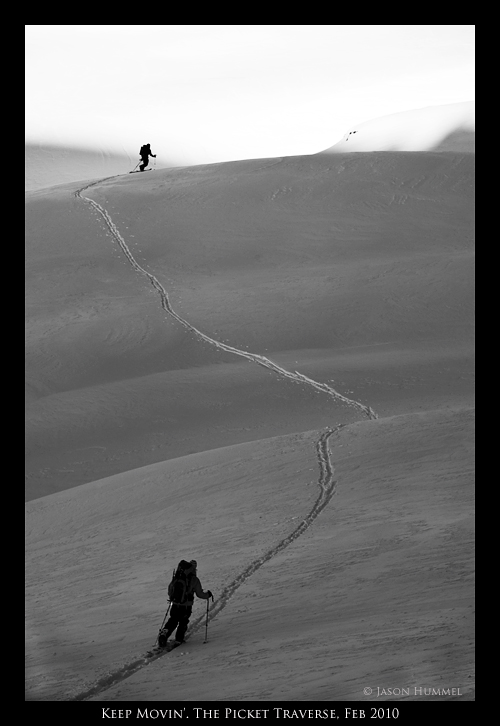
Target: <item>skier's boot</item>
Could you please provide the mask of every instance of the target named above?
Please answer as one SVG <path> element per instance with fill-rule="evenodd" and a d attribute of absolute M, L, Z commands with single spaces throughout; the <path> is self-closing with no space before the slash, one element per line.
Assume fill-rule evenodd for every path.
<path fill-rule="evenodd" d="M 167 630 L 161 630 L 158 637 L 158 645 L 161 649 L 162 648 L 166 647 L 168 639 L 170 635 Z"/>

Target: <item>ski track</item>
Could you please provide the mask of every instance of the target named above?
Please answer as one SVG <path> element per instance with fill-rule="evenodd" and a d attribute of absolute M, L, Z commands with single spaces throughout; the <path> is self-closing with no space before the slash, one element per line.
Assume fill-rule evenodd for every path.
<path fill-rule="evenodd" d="M 196 328 L 178 314 L 171 306 L 167 291 L 156 277 L 141 266 L 134 257 L 106 209 L 92 199 L 82 194 L 84 190 L 115 177 L 108 177 L 86 185 L 75 192 L 75 196 L 93 207 L 103 219 L 111 234 L 118 244 L 134 270 L 146 277 L 160 296 L 162 308 L 183 326 L 200 339 L 219 349 L 247 359 L 297 383 L 304 383 L 330 396 L 336 400 L 355 408 L 370 420 L 379 418 L 371 407 L 344 396 L 327 384 L 318 382 L 297 371 L 288 371 L 266 357 L 259 354 L 250 353 L 215 340 Z M 318 481 L 320 492 L 311 510 L 293 531 L 261 556 L 249 564 L 221 593 L 209 610 L 209 621 L 217 616 L 226 605 L 237 589 L 262 566 L 304 533 L 330 501 L 336 492 L 337 482 L 334 478 L 334 468 L 330 459 L 329 440 L 334 433 L 338 433 L 346 424 L 338 424 L 335 428 L 327 427 L 320 437 L 316 445 L 316 451 L 320 472 Z M 68 700 L 80 701 L 87 700 L 129 677 L 142 668 L 167 653 L 166 651 L 150 652 L 99 679 L 89 688 Z M 186 640 L 206 622 L 206 612 L 191 623 L 187 633 Z"/>

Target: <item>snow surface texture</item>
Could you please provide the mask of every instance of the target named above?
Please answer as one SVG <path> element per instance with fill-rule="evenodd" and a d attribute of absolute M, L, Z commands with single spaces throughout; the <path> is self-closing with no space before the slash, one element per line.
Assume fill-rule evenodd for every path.
<path fill-rule="evenodd" d="M 208 336 L 193 326 L 174 311 L 170 303 L 167 292 L 157 278 L 142 267 L 133 256 L 128 246 L 116 227 L 107 211 L 93 200 L 82 195 L 82 191 L 93 185 L 89 185 L 75 192 L 75 196 L 85 199 L 90 204 L 100 213 L 113 236 L 117 241 L 133 268 L 140 273 L 145 275 L 160 296 L 163 309 L 190 331 L 194 333 L 197 337 L 223 351 L 237 355 L 256 363 L 298 383 L 305 383 L 317 390 L 322 391 L 340 401 L 358 409 L 371 419 L 378 418 L 371 408 L 344 396 L 326 384 L 319 383 L 296 371 L 292 372 L 286 370 L 264 356 L 257 354 L 253 354 L 225 344 Z"/>
<path fill-rule="evenodd" d="M 136 261 L 129 248 L 107 211 L 99 204 L 81 193 L 94 185 L 90 184 L 76 191 L 75 196 L 86 201 L 100 214 L 134 270 L 146 276 L 155 290 L 159 293 L 163 309 L 199 338 L 224 351 L 243 357 L 298 383 L 304 383 L 346 404 L 356 408 L 370 419 L 374 420 L 378 417 L 371 408 L 344 396 L 325 384 L 319 383 L 296 371 L 289 372 L 264 356 L 249 353 L 224 344 L 204 334 L 178 315 L 172 308 L 166 291 L 157 278 L 146 270 Z M 327 429 L 319 438 L 316 446 L 320 472 L 319 482 L 320 493 L 311 510 L 298 526 L 288 535 L 246 568 L 230 585 L 226 586 L 209 611 L 209 616 L 212 620 L 225 606 L 238 588 L 263 565 L 302 535 L 329 502 L 335 492 L 335 482 L 333 478 L 333 469 L 327 442 L 330 436 L 334 433 L 333 429 Z M 165 653 L 149 654 L 123 666 L 116 671 L 103 677 L 89 689 L 75 696 L 73 700 L 83 700 L 110 688 L 114 684 L 122 680 Z M 199 619 L 191 624 L 186 639 L 198 629 L 203 619 Z"/>
<path fill-rule="evenodd" d="M 294 431 L 151 463 L 28 503 L 28 698 L 39 700 L 372 700 L 362 690 L 381 687 L 462 687 L 460 698 L 471 698 L 471 413 L 467 279 L 470 267 L 469 158 L 436 154 L 425 156 L 344 155 L 333 161 L 297 159 L 232 164 L 152 175 L 102 180 L 83 196 L 83 188 L 34 195 L 31 208 L 38 225 L 37 272 L 47 280 L 58 257 L 54 244 L 59 214 L 66 230 L 68 194 L 80 194 L 109 234 L 91 251 L 92 279 L 110 279 L 110 268 L 98 262 L 111 238 L 125 264 L 119 289 L 124 299 L 141 276 L 155 295 L 147 314 L 152 333 L 127 312 L 118 338 L 107 338 L 119 350 L 125 340 L 130 360 L 137 332 L 150 360 L 158 357 L 151 345 L 166 337 L 178 366 L 196 350 L 153 321 L 156 308 L 206 350 L 182 391 L 193 411 L 200 391 L 211 387 L 212 352 L 223 357 L 217 365 L 238 402 L 244 379 L 229 358 L 259 364 L 246 372 L 254 396 L 261 386 L 272 405 L 257 412 L 264 419 L 281 405 L 278 390 L 283 387 Z M 82 295 L 89 283 L 68 269 L 68 298 L 63 283 L 53 285 L 51 305 L 38 306 L 34 323 L 38 380 L 33 374 L 31 389 L 39 441 L 70 441 L 73 429 L 84 456 L 86 400 L 94 410 L 100 398 L 117 415 L 117 389 L 106 384 L 84 326 L 93 321 Z M 200 561 L 202 583 L 217 595 L 210 612 L 209 645 L 199 649 L 195 635 L 204 626 L 204 613 L 193 617 L 188 644 L 163 658 L 145 656 L 160 623 L 168 570 L 184 555 Z M 52 367 L 50 349 L 69 329 L 53 303 L 76 298 L 81 322 L 72 336 L 76 367 L 65 347 L 55 347 L 66 360 L 65 372 Z M 167 251 L 171 266 L 163 267 L 165 225 L 175 229 L 178 210 L 182 230 L 193 229 L 193 239 Z M 262 338 L 268 328 L 278 354 L 249 353 L 246 346 L 227 343 L 206 328 L 245 338 L 262 351 L 271 344 Z M 91 232 L 78 208 L 70 207 L 75 238 L 64 243 L 64 257 L 81 247 L 79 228 Z M 322 334 L 324 346 L 292 350 L 291 333 Z M 99 326 L 105 325 L 108 306 L 101 293 L 91 295 Z M 172 306 L 170 288 L 178 295 L 181 280 L 188 281 L 190 302 Z M 197 241 L 197 204 L 201 221 L 213 236 L 205 251 Z M 307 431 L 307 400 L 313 396 L 320 431 Z M 237 274 L 234 293 L 224 286 L 224 265 L 231 275 L 250 267 L 250 276 Z M 136 391 L 155 418 L 146 376 Z M 130 229 L 136 201 L 149 210 L 136 229 Z M 338 319 L 345 321 L 341 345 L 327 335 Z M 249 242 L 229 244 L 235 233 L 246 235 L 245 204 L 249 211 Z M 250 239 L 261 234 L 257 218 L 272 232 L 273 243 Z M 216 287 L 194 273 L 197 265 L 216 274 Z M 136 417 L 137 409 L 126 381 L 119 389 Z M 44 233 L 52 246 L 50 269 L 43 266 Z M 164 396 L 166 378 L 152 377 L 156 398 Z M 325 290 L 325 307 L 313 299 L 329 276 L 334 281 Z M 361 390 L 382 417 L 348 391 Z M 343 394 L 327 377 L 340 369 Z M 118 413 L 121 429 L 130 438 L 126 417 Z M 201 426 L 213 425 L 199 407 Z M 300 258 L 300 277 L 289 262 Z M 240 424 L 251 419 L 241 406 Z M 225 310 L 240 327 L 228 326 Z M 307 375 L 288 365 L 297 360 Z M 140 229 L 141 249 L 132 241 Z M 159 282 L 167 270 L 171 285 Z M 137 260 L 146 247 L 147 262 Z"/>

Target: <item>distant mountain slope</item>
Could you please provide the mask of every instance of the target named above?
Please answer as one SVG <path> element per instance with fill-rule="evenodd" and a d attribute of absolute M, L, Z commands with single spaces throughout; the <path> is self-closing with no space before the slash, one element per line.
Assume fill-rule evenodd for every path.
<path fill-rule="evenodd" d="M 119 154 L 100 149 L 95 150 L 44 144 L 26 143 L 25 148 L 25 191 L 31 191 L 66 183 L 115 175 L 125 173 L 134 168 L 139 159 L 138 155 Z M 176 166 L 176 164 L 166 162 L 158 157 L 156 166 L 161 168 Z"/>
<path fill-rule="evenodd" d="M 355 151 L 440 151 L 469 152 L 474 151 L 475 133 L 475 114 L 473 101 L 439 106 L 431 106 L 381 117 L 362 123 L 348 130 L 340 141 L 325 151 L 325 153 L 343 153 Z"/>
<path fill-rule="evenodd" d="M 475 131 L 464 129 L 459 129 L 448 134 L 433 150 L 437 152 L 454 152 L 458 151 L 465 152 L 475 152 Z"/>

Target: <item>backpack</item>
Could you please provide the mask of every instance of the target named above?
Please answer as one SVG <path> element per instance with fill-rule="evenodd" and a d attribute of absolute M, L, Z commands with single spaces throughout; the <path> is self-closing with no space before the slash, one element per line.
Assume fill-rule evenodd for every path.
<path fill-rule="evenodd" d="M 150 152 L 150 145 L 149 144 L 141 146 L 140 153 L 140 155 L 141 157 L 148 156 Z"/>
<path fill-rule="evenodd" d="M 188 578 L 185 570 L 191 567 L 190 563 L 182 559 L 176 570 L 174 570 L 172 579 L 168 587 L 168 593 L 170 600 L 172 603 L 181 605 L 186 603 L 188 592 Z"/>

